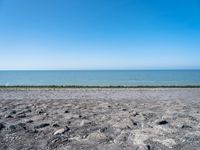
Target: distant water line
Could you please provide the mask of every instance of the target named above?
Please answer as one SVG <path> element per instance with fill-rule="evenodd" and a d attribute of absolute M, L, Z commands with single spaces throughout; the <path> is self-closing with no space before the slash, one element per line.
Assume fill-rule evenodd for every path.
<path fill-rule="evenodd" d="M 59 86 L 187 86 L 200 86 L 200 70 L 88 70 L 86 71 L 78 70 L 76 71 L 0 71 L 0 86 L 52 86 L 50 85 Z"/>

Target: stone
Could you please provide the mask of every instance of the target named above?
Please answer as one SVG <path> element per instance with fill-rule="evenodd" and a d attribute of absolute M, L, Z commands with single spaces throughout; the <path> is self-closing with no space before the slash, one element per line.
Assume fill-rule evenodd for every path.
<path fill-rule="evenodd" d="M 12 114 L 16 114 L 16 110 L 13 110 L 9 113 Z"/>
<path fill-rule="evenodd" d="M 168 124 L 168 121 L 164 120 L 160 121 L 156 124 L 160 125 L 163 125 Z"/>
<path fill-rule="evenodd" d="M 26 116 L 26 114 L 19 114 L 18 113 L 17 118 L 25 118 Z"/>
<path fill-rule="evenodd" d="M 35 121 L 31 120 L 28 120 L 27 123 L 33 123 Z"/>
<path fill-rule="evenodd" d="M 65 113 L 69 113 L 69 110 L 66 110 Z"/>
<path fill-rule="evenodd" d="M 82 120 L 80 124 L 80 126 L 83 126 L 87 124 L 91 124 L 91 121 L 87 120 Z"/>
<path fill-rule="evenodd" d="M 43 123 L 34 127 L 35 128 L 37 129 L 46 127 L 50 125 L 49 123 Z"/>
<path fill-rule="evenodd" d="M 11 130 L 16 130 L 16 126 L 14 125 L 10 125 L 9 128 Z"/>
<path fill-rule="evenodd" d="M 5 129 L 5 125 L 2 123 L 0 123 L 0 132 L 4 127 Z"/>
<path fill-rule="evenodd" d="M 61 126 L 56 123 L 51 126 L 55 127 L 59 127 Z"/>
<path fill-rule="evenodd" d="M 104 133 L 100 132 L 95 132 L 91 133 L 90 135 L 88 135 L 87 139 L 90 141 L 98 142 L 99 141 L 106 141 L 107 139 L 106 135 Z"/>
<path fill-rule="evenodd" d="M 5 118 L 12 118 L 14 117 L 10 115 L 6 115 Z"/>
<path fill-rule="evenodd" d="M 57 130 L 53 133 L 55 134 L 53 135 L 62 134 L 66 131 L 64 130 L 66 129 L 62 128 Z"/>
<path fill-rule="evenodd" d="M 182 125 L 181 128 L 184 129 L 192 129 L 192 127 L 188 125 Z"/>

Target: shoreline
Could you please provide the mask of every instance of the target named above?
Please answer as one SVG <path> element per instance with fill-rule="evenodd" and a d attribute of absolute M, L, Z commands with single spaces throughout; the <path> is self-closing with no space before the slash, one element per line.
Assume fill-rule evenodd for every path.
<path fill-rule="evenodd" d="M 154 85 L 150 86 L 152 85 L 132 86 L 124 86 L 118 85 L 114 86 L 110 85 L 112 86 L 88 86 L 82 85 L 84 86 L 80 85 L 68 85 L 64 86 L 60 85 L 29 85 L 31 86 L 27 85 L 18 85 L 4 86 L 0 85 L 0 89 L 30 89 L 40 88 L 43 89 L 47 88 L 48 89 L 57 89 L 74 88 L 83 89 L 86 88 L 96 88 L 94 89 L 98 88 L 103 89 L 109 88 L 113 89 L 118 88 L 131 88 L 129 89 L 134 88 L 134 89 L 141 88 L 200 88 L 200 85 Z"/>

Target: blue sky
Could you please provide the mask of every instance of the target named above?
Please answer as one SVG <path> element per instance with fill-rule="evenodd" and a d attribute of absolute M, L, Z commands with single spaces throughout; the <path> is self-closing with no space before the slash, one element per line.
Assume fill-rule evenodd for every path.
<path fill-rule="evenodd" d="M 12 69 L 16 70 L 33 69 L 178 69 L 200 69 L 200 0 L 0 0 L 0 70 Z"/>

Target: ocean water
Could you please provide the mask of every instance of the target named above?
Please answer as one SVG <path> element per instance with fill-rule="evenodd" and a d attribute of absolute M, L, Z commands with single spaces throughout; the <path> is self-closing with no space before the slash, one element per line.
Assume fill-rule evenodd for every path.
<path fill-rule="evenodd" d="M 200 70 L 107 70 L 103 71 L 97 70 L 99 71 L 0 71 L 0 85 L 5 85 L 7 86 L 16 85 L 61 85 L 65 86 L 69 85 L 92 86 L 160 86 L 162 85 L 166 86 L 175 85 L 179 86 L 184 85 L 200 85 Z"/>

